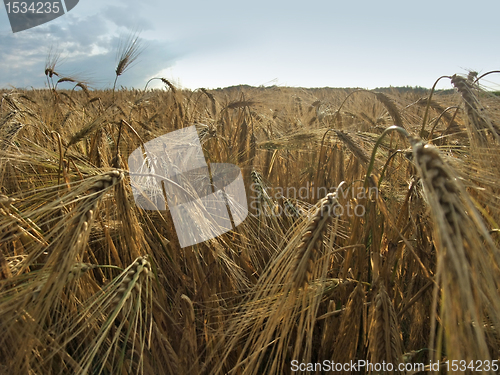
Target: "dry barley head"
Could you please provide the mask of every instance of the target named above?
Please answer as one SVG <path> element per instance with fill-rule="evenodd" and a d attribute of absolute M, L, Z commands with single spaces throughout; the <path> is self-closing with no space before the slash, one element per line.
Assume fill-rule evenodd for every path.
<path fill-rule="evenodd" d="M 316 210 L 309 221 L 309 223 L 302 235 L 300 242 L 296 250 L 296 258 L 293 276 L 293 280 L 295 287 L 306 287 L 311 279 L 314 268 L 314 263 L 320 258 L 323 241 L 323 234 L 326 230 L 328 224 L 331 220 L 336 215 L 335 211 L 339 204 L 334 193 L 330 193 L 318 202 Z"/>
<path fill-rule="evenodd" d="M 387 292 L 383 283 L 380 283 L 373 303 L 372 301 L 368 337 L 369 344 L 368 351 L 368 360 L 372 363 L 387 363 L 398 364 L 402 362 L 402 339 L 396 315 L 392 301 Z M 395 370 L 388 373 L 400 373 L 395 365 Z"/>
<path fill-rule="evenodd" d="M 499 274 L 498 276 L 499 252 L 478 213 L 454 171 L 443 159 L 438 149 L 419 140 L 412 138 L 413 159 L 424 188 L 424 193 L 434 222 L 438 260 L 436 274 L 437 287 L 441 294 L 440 307 L 440 317 L 445 336 L 446 349 L 449 358 L 469 360 L 476 358 L 488 359 L 490 355 L 482 322 L 486 316 L 500 324 L 498 296 Z M 438 304 L 438 289 L 435 289 L 434 306 Z M 431 328 L 431 345 L 434 345 L 434 329 Z"/>

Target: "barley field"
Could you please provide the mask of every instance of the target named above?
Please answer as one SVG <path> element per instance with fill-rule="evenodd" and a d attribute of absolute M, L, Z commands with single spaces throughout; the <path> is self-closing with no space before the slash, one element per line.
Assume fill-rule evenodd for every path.
<path fill-rule="evenodd" d="M 498 373 L 500 342 L 500 97 L 482 87 L 485 76 L 452 74 L 439 80 L 449 82 L 450 90 L 398 89 L 389 90 L 319 89 L 239 86 L 215 90 L 182 90 L 161 77 L 162 88 L 90 90 L 84 82 L 58 75 L 56 65 L 47 64 L 45 72 L 49 89 L 1 90 L 0 115 L 0 374 L 24 375 L 87 374 L 190 374 L 477 373 Z M 224 235 L 181 249 L 169 209 L 160 211 L 140 209 L 133 197 L 127 160 L 132 151 L 156 137 L 195 124 L 207 163 L 232 163 L 241 168 L 250 212 L 244 222 Z M 354 361 L 394 365 L 394 369 L 334 367 Z M 116 78 L 124 72 L 127 63 L 116 70 Z M 422 364 L 426 367 L 412 371 L 411 364 Z"/>

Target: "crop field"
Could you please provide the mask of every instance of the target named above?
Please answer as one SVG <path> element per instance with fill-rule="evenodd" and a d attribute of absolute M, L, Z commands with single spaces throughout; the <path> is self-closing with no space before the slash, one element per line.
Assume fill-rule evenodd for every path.
<path fill-rule="evenodd" d="M 46 66 L 47 89 L 12 89 L 0 91 L 0 374 L 24 375 L 87 374 L 231 374 L 498 373 L 500 342 L 500 97 L 482 87 L 486 75 L 452 75 L 440 78 L 451 90 L 403 89 L 368 90 L 238 86 L 214 90 L 183 90 L 161 77 L 162 88 L 94 90 L 72 78 L 57 75 L 57 65 Z M 195 125 L 207 163 L 231 163 L 242 169 L 249 214 L 241 224 L 222 235 L 188 247 L 181 247 L 170 210 L 145 210 L 135 203 L 127 160 L 132 152 L 158 136 Z M 342 365 L 354 362 L 374 365 L 354 368 Z M 415 370 L 411 364 L 426 366 Z"/>

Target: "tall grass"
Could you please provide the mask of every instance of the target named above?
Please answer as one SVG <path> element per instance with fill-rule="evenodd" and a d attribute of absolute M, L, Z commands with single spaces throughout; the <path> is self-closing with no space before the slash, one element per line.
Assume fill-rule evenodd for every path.
<path fill-rule="evenodd" d="M 449 76 L 456 93 L 380 92 L 361 90 L 234 87 L 220 90 L 181 90 L 164 78 L 165 89 L 90 91 L 84 83 L 67 92 L 51 82 L 57 63 L 56 54 L 46 62 L 50 90 L 3 90 L 0 106 L 0 374 L 292 374 L 292 361 L 310 363 L 358 361 L 405 363 L 438 363 L 446 373 L 446 360 L 485 361 L 499 360 L 500 341 L 499 162 L 500 99 L 486 92 L 475 77 Z M 131 152 L 153 138 L 195 124 L 208 163 L 236 163 L 243 171 L 250 214 L 240 226 L 216 238 L 187 248 L 180 248 L 170 211 L 146 211 L 135 205 L 126 163 Z M 116 73 L 117 78 L 137 56 L 137 38 L 126 43 Z"/>

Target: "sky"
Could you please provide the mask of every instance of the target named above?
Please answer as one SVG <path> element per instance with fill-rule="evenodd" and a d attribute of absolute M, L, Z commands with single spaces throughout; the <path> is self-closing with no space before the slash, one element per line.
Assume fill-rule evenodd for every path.
<path fill-rule="evenodd" d="M 408 1 L 314 0 L 310 1 L 254 0 L 250 2 L 233 0 L 190 0 L 176 1 L 154 0 L 80 0 L 76 7 L 63 16 L 38 27 L 15 33 L 10 28 L 6 7 L 0 8 L 0 87 L 43 88 L 47 85 L 44 73 L 46 60 L 50 52 L 61 55 L 55 70 L 63 75 L 77 78 L 97 89 L 112 88 L 117 61 L 117 50 L 121 42 L 134 33 L 139 35 L 143 49 L 135 64 L 118 79 L 118 86 L 142 88 L 151 77 L 163 77 L 184 88 L 214 88 L 245 84 L 256 86 L 331 87 L 352 87 L 371 88 L 393 86 L 414 86 L 431 87 L 436 79 L 443 75 L 466 74 L 470 69 L 482 73 L 500 69 L 500 21 L 500 0 L 456 1 Z M 484 84 L 493 89 L 500 90 L 500 74 L 488 76 Z M 443 80 L 438 88 L 451 88 L 450 80 Z M 154 81 L 153 87 L 160 87 L 161 81 Z M 73 88 L 67 83 L 62 83 L 60 87 Z"/>

